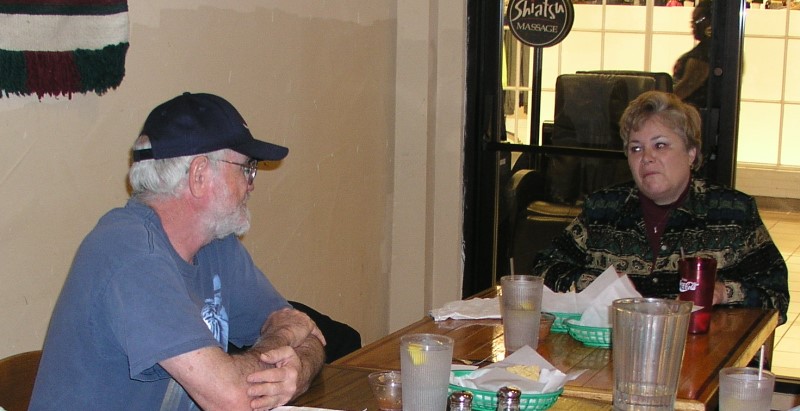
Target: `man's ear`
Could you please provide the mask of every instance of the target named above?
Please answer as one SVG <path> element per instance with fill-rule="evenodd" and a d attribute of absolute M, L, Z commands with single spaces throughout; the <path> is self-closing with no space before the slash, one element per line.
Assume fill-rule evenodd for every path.
<path fill-rule="evenodd" d="M 205 156 L 197 156 L 190 163 L 188 171 L 188 176 L 187 185 L 190 192 L 194 197 L 199 197 L 203 196 L 208 188 L 208 185 L 211 180 L 211 176 L 210 173 L 214 172 L 211 168 L 211 161 Z"/>

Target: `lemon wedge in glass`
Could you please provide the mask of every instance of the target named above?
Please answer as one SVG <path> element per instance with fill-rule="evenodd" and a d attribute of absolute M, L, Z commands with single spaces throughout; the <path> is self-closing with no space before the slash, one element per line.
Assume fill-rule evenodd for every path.
<path fill-rule="evenodd" d="M 416 343 L 409 343 L 407 347 L 411 360 L 414 365 L 421 365 L 425 363 L 426 359 L 425 353 L 423 345 Z"/>

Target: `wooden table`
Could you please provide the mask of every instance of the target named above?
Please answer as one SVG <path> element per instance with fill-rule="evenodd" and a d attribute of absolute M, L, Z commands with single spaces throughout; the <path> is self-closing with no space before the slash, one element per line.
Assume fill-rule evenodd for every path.
<path fill-rule="evenodd" d="M 349 411 L 378 410 L 377 405 L 369 386 L 367 376 L 373 370 L 337 365 L 326 365 L 320 374 L 314 381 L 308 391 L 296 399 L 291 405 L 324 408 Z M 550 410 L 559 411 L 604 411 L 611 410 L 610 404 L 602 401 L 576 398 L 568 398 L 561 396 Z"/>
<path fill-rule="evenodd" d="M 747 365 L 773 333 L 778 321 L 777 311 L 752 308 L 717 308 L 713 312 L 709 334 L 688 335 L 679 384 L 675 409 L 684 410 L 698 410 L 715 409 L 717 404 L 718 372 L 725 367 Z M 461 359 L 498 361 L 505 358 L 502 325 L 499 320 L 448 320 L 435 323 L 431 317 L 425 318 L 372 343 L 336 361 L 334 365 L 358 368 L 365 370 L 400 370 L 399 348 L 400 336 L 413 333 L 432 333 L 448 335 L 455 340 L 454 358 Z M 589 399 L 610 404 L 612 399 L 613 374 L 611 349 L 586 347 L 566 334 L 552 334 L 536 350 L 557 368 L 566 373 L 583 369 L 587 370 L 580 377 L 566 385 L 562 397 Z M 492 297 L 496 295 L 497 287 L 477 295 L 481 297 Z"/>

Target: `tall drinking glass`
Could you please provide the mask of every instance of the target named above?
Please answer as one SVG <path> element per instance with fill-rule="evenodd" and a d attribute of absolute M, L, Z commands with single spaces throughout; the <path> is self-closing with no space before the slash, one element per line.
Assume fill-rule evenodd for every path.
<path fill-rule="evenodd" d="M 687 257 L 678 261 L 678 269 L 680 277 L 679 290 L 679 299 L 683 301 L 689 301 L 702 308 L 692 313 L 690 318 L 689 333 L 698 334 L 708 332 L 710 324 L 714 291 L 716 280 L 717 263 L 714 258 L 704 257 Z"/>
<path fill-rule="evenodd" d="M 538 338 L 541 314 L 541 309 L 543 286 L 543 278 L 530 275 L 511 275 L 501 277 L 501 292 L 499 297 L 506 353 L 509 354 L 526 345 L 534 349 L 538 348 Z"/>
<path fill-rule="evenodd" d="M 687 334 L 692 302 L 647 298 L 616 299 L 612 304 L 612 349 L 614 374 L 613 405 L 615 410 L 664 411 L 673 410 Z"/>
<path fill-rule="evenodd" d="M 443 335 L 433 334 L 409 334 L 401 337 L 400 353 L 401 359 L 402 389 L 402 405 L 404 411 L 421 411 L 444 410 L 447 406 L 449 378 L 452 360 L 454 342 L 452 338 Z"/>

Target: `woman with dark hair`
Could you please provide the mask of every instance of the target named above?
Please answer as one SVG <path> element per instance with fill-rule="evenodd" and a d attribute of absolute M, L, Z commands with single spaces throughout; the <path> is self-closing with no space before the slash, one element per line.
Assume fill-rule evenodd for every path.
<path fill-rule="evenodd" d="M 700 117 L 696 109 L 673 94 L 652 90 L 642 94 L 627 107 L 620 122 L 620 131 L 633 181 L 601 190 L 587 197 L 582 212 L 553 242 L 550 248 L 542 251 L 535 257 L 532 273 L 544 277 L 546 286 L 557 292 L 581 291 L 612 264 L 618 272 L 627 274 L 638 291 L 645 297 L 676 298 L 679 290 L 678 260 L 683 256 L 710 256 L 716 258 L 718 270 L 713 303 L 779 309 L 781 323 L 785 322 L 789 299 L 786 265 L 762 221 L 753 198 L 739 191 L 712 184 L 694 176 L 693 172 L 701 163 Z"/>
<path fill-rule="evenodd" d="M 699 108 L 706 107 L 707 86 L 710 69 L 710 50 L 712 34 L 712 1 L 704 0 L 699 2 L 693 10 L 691 23 L 694 39 L 698 41 L 694 48 L 680 57 L 673 66 L 674 93 L 683 100 Z"/>

